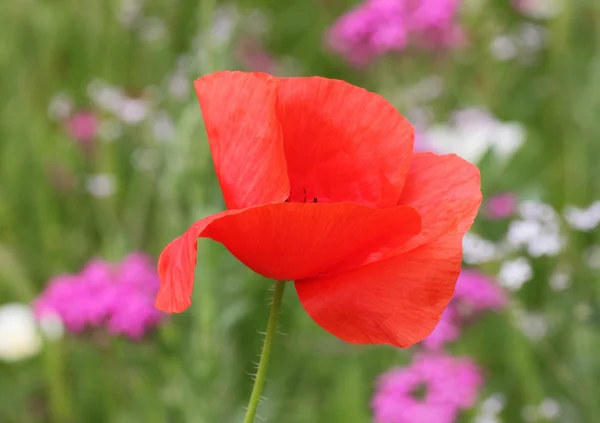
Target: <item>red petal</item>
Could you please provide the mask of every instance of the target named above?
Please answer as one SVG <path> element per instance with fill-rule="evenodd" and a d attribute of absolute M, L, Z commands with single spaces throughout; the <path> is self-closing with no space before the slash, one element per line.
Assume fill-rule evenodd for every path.
<path fill-rule="evenodd" d="M 353 202 L 378 207 L 392 207 L 396 205 L 406 176 L 413 148 L 414 128 L 382 97 L 342 81 L 313 77 L 309 78 L 279 78 L 279 99 L 277 107 L 277 114 L 283 130 L 285 149 L 293 201 L 303 201 L 304 196 L 311 200 L 318 197 L 319 202 Z"/>
<path fill-rule="evenodd" d="M 356 204 L 318 204 L 280 203 L 269 204 L 247 209 L 225 211 L 200 220 L 190 227 L 184 234 L 168 244 L 161 254 L 158 267 L 161 284 L 155 305 L 159 309 L 170 313 L 183 311 L 191 304 L 198 237 L 207 237 L 223 243 L 239 260 L 258 273 L 277 280 L 293 280 L 314 276 L 339 269 L 346 269 L 363 261 L 368 254 L 378 249 L 381 244 L 401 244 L 420 231 L 420 217 L 411 207 L 399 207 L 383 210 L 374 209 Z"/>
<path fill-rule="evenodd" d="M 161 285 L 156 298 L 155 307 L 169 313 L 182 312 L 190 306 L 194 282 L 194 269 L 196 264 L 197 246 L 197 239 L 211 222 L 231 212 L 225 211 L 198 221 L 193 225 L 181 236 L 175 239 L 164 248 L 159 258 L 158 269 Z"/>
<path fill-rule="evenodd" d="M 393 253 L 395 254 L 412 249 L 448 232 L 456 232 L 462 237 L 471 226 L 477 214 L 482 198 L 480 186 L 480 172 L 476 166 L 455 155 L 437 155 L 430 153 L 417 153 L 412 158 L 410 168 L 403 191 L 398 204 L 414 207 L 422 217 L 422 232 Z"/>
<path fill-rule="evenodd" d="M 328 273 L 355 266 L 383 244 L 401 244 L 420 231 L 420 217 L 411 207 L 399 207 L 381 210 L 350 203 L 324 204 L 281 203 L 260 206 L 244 210 L 215 220 L 202 235 L 223 243 L 239 260 L 259 274 L 278 280 L 296 280 Z"/>
<path fill-rule="evenodd" d="M 197 79 L 194 84 L 201 108 L 209 140 L 215 167 L 227 208 L 244 208 L 260 204 L 284 201 L 289 195 L 290 190 L 282 139 L 281 128 L 275 113 L 275 106 L 277 99 L 277 84 L 275 79 L 267 74 L 234 72 L 219 72 Z"/>
<path fill-rule="evenodd" d="M 401 347 L 407 347 L 423 339 L 433 331 L 452 296 L 461 265 L 461 236 L 454 233 L 439 238 L 410 252 L 349 271 L 333 275 L 297 281 L 295 285 L 301 302 L 307 312 L 320 326 L 334 335 L 348 342 L 358 344 L 389 344 Z"/>

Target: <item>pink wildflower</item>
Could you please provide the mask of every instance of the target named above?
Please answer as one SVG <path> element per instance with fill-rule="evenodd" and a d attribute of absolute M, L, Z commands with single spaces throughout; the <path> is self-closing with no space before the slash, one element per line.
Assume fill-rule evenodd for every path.
<path fill-rule="evenodd" d="M 516 211 L 518 203 L 518 198 L 512 193 L 504 193 L 492 197 L 485 203 L 485 210 L 487 217 L 493 220 L 504 219 L 513 215 Z"/>
<path fill-rule="evenodd" d="M 75 140 L 84 143 L 89 143 L 96 137 L 99 127 L 99 123 L 96 115 L 90 112 L 78 112 L 71 116 L 66 123 L 66 129 L 69 135 Z"/>
<path fill-rule="evenodd" d="M 458 340 L 460 333 L 460 328 L 470 318 L 488 310 L 498 311 L 506 306 L 507 299 L 502 289 L 493 282 L 490 278 L 479 272 L 471 269 L 463 269 L 457 282 L 453 299 L 444 312 L 440 321 L 434 330 L 422 343 L 425 348 L 431 350 L 440 350 L 446 343 Z"/>
<path fill-rule="evenodd" d="M 431 334 L 427 338 L 422 341 L 424 347 L 429 350 L 440 350 L 446 343 L 454 341 L 458 339 L 460 335 L 460 327 L 458 323 L 458 318 L 456 310 L 452 307 L 448 307 L 443 313 L 441 319 Z"/>
<path fill-rule="evenodd" d="M 164 315 L 153 307 L 154 299 L 159 287 L 159 280 L 152 262 L 143 254 L 130 254 L 119 264 L 113 264 L 98 260 L 91 260 L 79 274 L 58 276 L 52 280 L 47 288 L 35 302 L 36 313 L 39 317 L 45 314 L 57 314 L 70 331 L 79 332 L 87 328 L 104 327 L 111 334 L 123 334 L 133 339 L 140 339 L 148 329 L 157 325 Z"/>
<path fill-rule="evenodd" d="M 395 369 L 381 376 L 378 381 L 376 391 L 372 403 L 376 423 L 454 423 L 460 411 L 472 407 L 475 403 L 478 391 L 483 381 L 479 368 L 469 358 L 455 358 L 450 356 L 436 355 L 421 355 L 416 357 L 413 363 L 407 367 Z"/>
<path fill-rule="evenodd" d="M 463 312 L 466 309 L 476 312 L 480 312 L 486 310 L 498 311 L 506 306 L 507 300 L 503 290 L 491 279 L 478 271 L 470 269 L 464 269 L 461 273 L 458 280 L 453 300 L 458 306 L 462 306 Z"/>
<path fill-rule="evenodd" d="M 332 48 L 345 56 L 347 60 L 356 65 L 361 66 L 379 56 L 392 51 L 402 51 L 412 44 L 427 48 L 450 47 L 460 44 L 463 38 L 462 30 L 455 22 L 458 6 L 460 0 L 424 0 L 420 1 L 406 0 L 365 0 L 365 2 L 342 17 L 333 25 L 328 36 L 329 42 Z"/>

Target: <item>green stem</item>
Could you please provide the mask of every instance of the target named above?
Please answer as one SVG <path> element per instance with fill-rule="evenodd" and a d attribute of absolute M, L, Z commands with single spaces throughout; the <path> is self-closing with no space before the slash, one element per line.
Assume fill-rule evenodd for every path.
<path fill-rule="evenodd" d="M 273 339 L 277 329 L 277 322 L 285 286 L 285 282 L 281 281 L 277 281 L 275 285 L 273 300 L 271 306 L 264 343 L 252 391 L 246 413 L 243 423 L 253 423 L 259 403 L 261 394 L 264 386 Z"/>

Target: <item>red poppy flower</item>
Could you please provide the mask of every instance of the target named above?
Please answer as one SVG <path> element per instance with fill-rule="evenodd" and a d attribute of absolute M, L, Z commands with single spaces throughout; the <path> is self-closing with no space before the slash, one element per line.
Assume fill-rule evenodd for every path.
<path fill-rule="evenodd" d="M 315 322 L 336 336 L 351 343 L 389 344 L 406 347 L 426 337 L 434 328 L 452 296 L 461 265 L 462 238 L 474 220 L 481 201 L 479 169 L 454 155 L 413 154 L 413 128 L 384 98 L 348 83 L 316 77 L 302 78 L 277 78 L 260 73 L 220 72 L 197 79 L 195 85 L 207 131 L 215 167 L 227 210 L 198 221 L 165 248 L 159 259 L 161 286 L 156 303 L 157 308 L 169 312 L 183 312 L 191 303 L 198 236 L 210 238 L 221 243 L 244 264 L 268 278 L 293 281 L 302 305 Z"/>

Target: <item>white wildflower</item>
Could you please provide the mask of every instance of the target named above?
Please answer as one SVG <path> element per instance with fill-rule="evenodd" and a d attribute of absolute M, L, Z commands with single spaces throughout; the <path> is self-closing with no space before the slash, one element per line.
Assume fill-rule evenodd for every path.
<path fill-rule="evenodd" d="M 96 174 L 88 177 L 86 181 L 86 189 L 92 196 L 100 198 L 106 197 L 110 196 L 114 194 L 116 190 L 116 181 L 114 175 L 108 174 Z"/>
<path fill-rule="evenodd" d="M 498 121 L 486 111 L 481 109 L 465 109 L 456 111 L 449 124 L 436 125 L 425 131 L 424 135 L 434 151 L 441 153 L 454 153 L 473 163 L 478 163 L 488 151 L 492 150 L 495 157 L 504 161 L 510 158 L 521 146 L 525 139 L 525 131 L 520 124 L 513 122 L 506 123 Z"/>
<path fill-rule="evenodd" d="M 571 275 L 569 270 L 563 267 L 564 268 L 559 268 L 554 271 L 549 280 L 549 284 L 552 290 L 557 291 L 562 291 L 566 289 L 570 286 L 571 280 Z"/>
<path fill-rule="evenodd" d="M 595 202 L 588 208 L 580 208 L 573 206 L 568 206 L 565 208 L 564 215 L 565 219 L 570 226 L 577 230 L 589 232 L 595 229 L 600 223 L 600 202 Z"/>
<path fill-rule="evenodd" d="M 0 360 L 11 362 L 22 360 L 36 355 L 41 350 L 41 338 L 36 323 L 35 317 L 32 308 L 26 304 L 14 303 L 11 303 L 0 306 Z"/>
<path fill-rule="evenodd" d="M 550 19 L 558 15 L 564 8 L 564 0 L 516 0 L 516 7 L 526 16 L 535 19 L 545 20 Z"/>
<path fill-rule="evenodd" d="M 497 259 L 499 255 L 497 246 L 492 242 L 484 239 L 471 232 L 467 232 L 463 238 L 463 260 L 468 264 L 479 264 L 489 262 Z"/>
<path fill-rule="evenodd" d="M 554 420 L 559 416 L 560 412 L 560 406 L 557 401 L 551 398 L 545 398 L 541 403 L 539 407 L 538 406 L 538 411 L 541 417 L 548 420 Z"/>
<path fill-rule="evenodd" d="M 67 94 L 63 93 L 58 93 L 51 98 L 48 108 L 48 114 L 51 119 L 56 120 L 63 120 L 69 117 L 73 109 L 73 103 L 71 98 Z"/>
<path fill-rule="evenodd" d="M 498 279 L 501 285 L 511 290 L 516 291 L 520 289 L 523 285 L 523 284 L 531 279 L 533 275 L 533 271 L 529 261 L 525 258 L 521 257 L 514 260 L 504 262 L 501 266 L 498 277 Z"/>
<path fill-rule="evenodd" d="M 507 35 L 500 35 L 493 39 L 490 45 L 490 50 L 494 58 L 500 61 L 505 61 L 510 60 L 516 57 L 518 53 L 517 46 L 512 36 Z"/>
<path fill-rule="evenodd" d="M 155 137 L 158 141 L 163 142 L 167 142 L 172 141 L 175 136 L 176 129 L 174 124 L 171 118 L 164 112 L 158 112 L 154 117 L 152 124 L 152 129 Z"/>
<path fill-rule="evenodd" d="M 144 41 L 151 43 L 159 40 L 165 37 L 167 32 L 167 28 L 165 22 L 161 18 L 155 17 L 149 17 L 141 20 L 139 24 L 140 36 Z"/>

